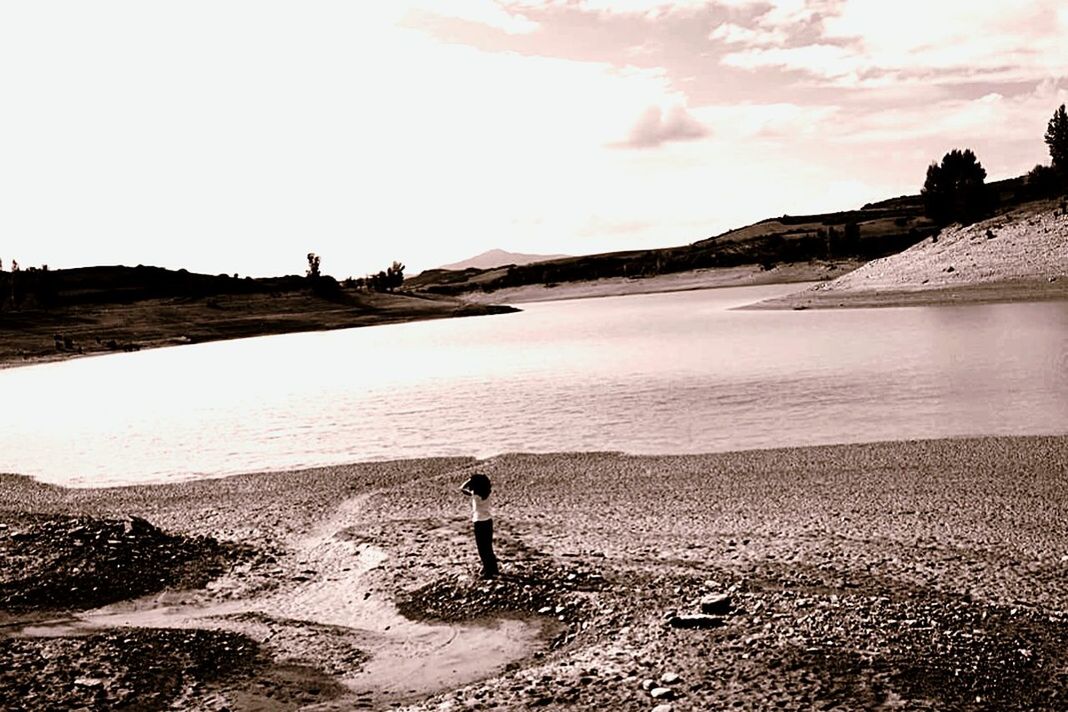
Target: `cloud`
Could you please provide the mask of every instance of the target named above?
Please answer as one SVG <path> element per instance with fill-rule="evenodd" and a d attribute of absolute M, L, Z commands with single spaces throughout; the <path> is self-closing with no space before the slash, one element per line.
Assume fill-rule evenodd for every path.
<path fill-rule="evenodd" d="M 665 113 L 656 105 L 647 109 L 633 126 L 626 140 L 616 147 L 641 149 L 658 147 L 667 142 L 697 140 L 709 135 L 709 130 L 692 116 L 681 106 L 672 107 Z"/>
<path fill-rule="evenodd" d="M 607 15 L 625 15 L 640 16 L 649 19 L 657 19 L 669 15 L 703 10 L 717 4 L 708 0 L 577 0 L 577 2 L 568 2 L 564 0 L 506 0 L 507 5 L 532 8 L 559 7 L 569 7 L 585 12 L 594 12 Z"/>
<path fill-rule="evenodd" d="M 724 65 L 746 69 L 773 67 L 784 69 L 801 69 L 826 78 L 837 78 L 853 75 L 861 70 L 870 68 L 871 64 L 852 50 L 846 47 L 824 44 L 813 44 L 804 46 L 784 48 L 756 48 L 725 54 L 721 60 Z"/>
<path fill-rule="evenodd" d="M 717 28 L 718 39 L 745 46 L 720 58 L 722 65 L 749 70 L 770 69 L 805 72 L 818 82 L 834 86 L 855 87 L 889 86 L 919 77 L 945 84 L 984 81 L 1037 81 L 1052 76 L 1062 76 L 1068 63 L 1068 44 L 1061 41 L 1068 28 L 1068 14 L 1058 0 L 1010 0 L 987 4 L 938 3 L 927 0 L 900 0 L 892 4 L 876 0 L 775 0 L 766 11 L 751 18 L 754 27 Z M 794 33 L 798 22 L 805 22 L 816 35 L 800 46 L 768 48 L 760 31 Z"/>
<path fill-rule="evenodd" d="M 538 23 L 494 0 L 451 0 L 447 5 L 433 0 L 403 0 L 408 10 L 415 13 L 437 17 L 458 19 L 497 29 L 509 34 L 526 34 L 536 31 L 539 27 Z"/>
<path fill-rule="evenodd" d="M 729 44 L 741 44 L 753 46 L 779 45 L 785 41 L 787 36 L 784 31 L 777 29 L 768 30 L 760 28 L 748 28 L 732 23 L 721 23 L 709 34 L 709 39 L 716 40 Z"/>

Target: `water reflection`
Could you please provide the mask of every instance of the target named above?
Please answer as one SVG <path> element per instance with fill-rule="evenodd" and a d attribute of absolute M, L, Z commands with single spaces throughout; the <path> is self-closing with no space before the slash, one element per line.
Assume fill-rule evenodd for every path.
<path fill-rule="evenodd" d="M 1068 432 L 1068 303 L 864 310 L 781 312 L 734 311 L 730 308 L 797 288 L 773 286 L 531 304 L 520 314 L 267 337 L 109 356 L 0 372 L 0 392 L 11 406 L 0 412 L 0 470 L 33 474 L 49 481 L 104 484 L 306 466 L 347 461 L 449 454 L 486 455 L 507 451 L 618 450 L 639 453 L 688 453 L 760 447 L 942 436 Z"/>

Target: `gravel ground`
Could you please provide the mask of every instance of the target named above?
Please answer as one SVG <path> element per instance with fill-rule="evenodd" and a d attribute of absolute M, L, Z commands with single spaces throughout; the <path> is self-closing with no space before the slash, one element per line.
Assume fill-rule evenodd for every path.
<path fill-rule="evenodd" d="M 456 623 L 504 617 L 545 622 L 545 644 L 495 676 L 407 702 L 410 709 L 502 709 L 592 707 L 611 709 L 1065 709 L 1068 703 L 1068 436 L 920 441 L 671 457 L 633 457 L 614 454 L 508 455 L 480 462 L 464 459 L 385 463 L 117 490 L 61 490 L 10 477 L 0 479 L 1 513 L 87 515 L 105 518 L 139 515 L 173 535 L 213 537 L 222 547 L 239 544 L 274 558 L 272 563 L 251 563 L 241 583 L 214 594 L 241 597 L 252 591 L 299 585 L 300 562 L 291 558 L 292 540 L 359 495 L 361 503 L 338 536 L 380 546 L 389 556 L 369 574 L 408 617 Z M 187 708 L 292 709 L 313 703 L 323 710 L 386 705 L 330 685 L 329 662 L 309 648 L 297 683 L 280 691 L 278 661 L 261 640 L 209 676 L 188 660 L 175 666 L 200 681 L 182 700 Z M 474 468 L 487 472 L 494 482 L 496 543 L 504 574 L 497 581 L 480 582 L 465 500 L 455 489 Z M 26 687 L 39 677 L 27 668 L 4 683 Z M 88 647 L 73 655 L 83 666 L 102 656 Z M 0 636 L 6 651 L 31 639 Z"/>

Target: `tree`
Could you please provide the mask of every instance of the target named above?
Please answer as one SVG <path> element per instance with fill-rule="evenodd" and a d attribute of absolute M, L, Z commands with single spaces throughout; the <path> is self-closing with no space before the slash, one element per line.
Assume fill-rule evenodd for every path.
<path fill-rule="evenodd" d="M 387 278 L 387 288 L 391 291 L 402 286 L 404 279 L 404 272 L 405 266 L 398 261 L 394 261 L 391 266 L 387 268 L 386 272 Z"/>
<path fill-rule="evenodd" d="M 1068 175 L 1068 115 L 1065 104 L 1061 104 L 1049 121 L 1045 135 L 1045 141 L 1048 147 L 1054 169 L 1063 175 Z"/>
<path fill-rule="evenodd" d="M 312 278 L 318 278 L 320 275 L 320 258 L 315 252 L 309 252 L 307 255 L 308 268 L 306 274 L 307 277 Z"/>
<path fill-rule="evenodd" d="M 985 183 L 986 171 L 970 149 L 955 149 L 944 155 L 941 164 L 934 162 L 928 167 L 925 182 L 922 191 L 926 214 L 940 226 L 956 221 L 967 224 L 980 218 L 990 205 Z"/>

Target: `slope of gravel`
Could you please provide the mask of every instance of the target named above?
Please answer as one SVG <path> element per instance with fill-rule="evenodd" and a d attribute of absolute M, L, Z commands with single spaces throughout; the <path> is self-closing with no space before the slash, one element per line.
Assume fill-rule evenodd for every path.
<path fill-rule="evenodd" d="M 874 260 L 847 274 L 786 297 L 765 302 L 755 308 L 785 308 L 851 306 L 860 307 L 963 302 L 1068 299 L 1068 215 L 1064 201 L 1053 200 L 1027 204 L 1002 215 L 964 227 L 955 224 L 897 254 Z"/>
<path fill-rule="evenodd" d="M 1008 213 L 964 227 L 952 226 L 898 254 L 875 260 L 854 271 L 832 281 L 813 286 L 814 291 L 935 288 L 963 284 L 1029 279 L 1065 278 L 1068 273 L 1068 216 L 1058 201 L 1045 201 L 1018 208 Z"/>

